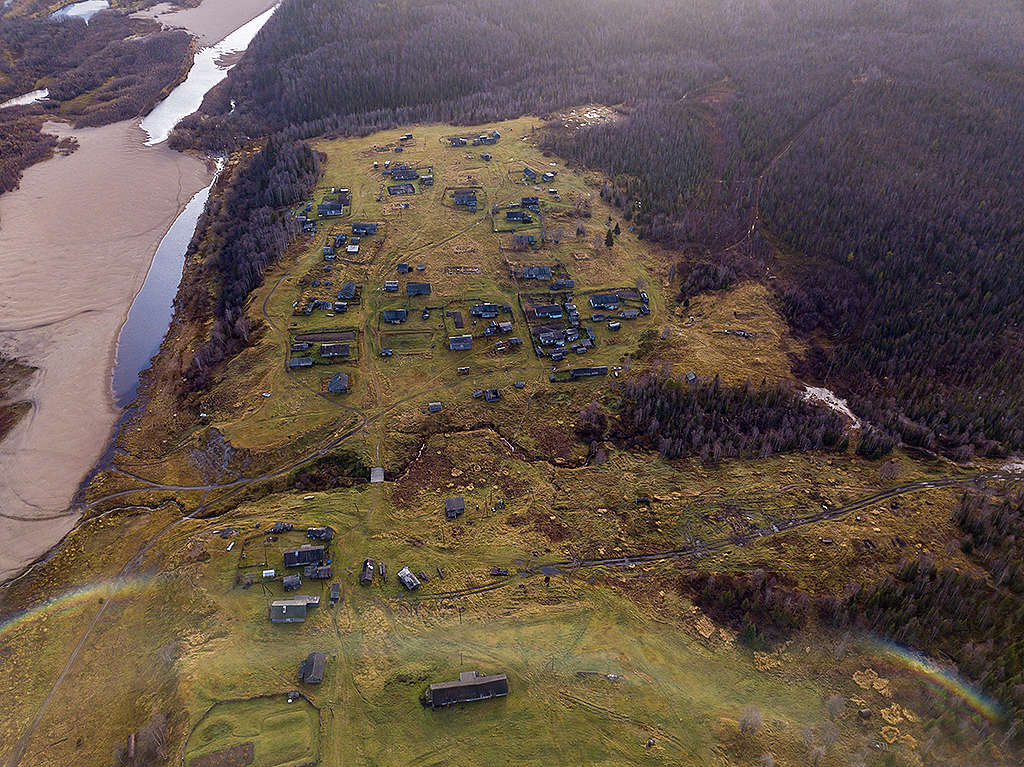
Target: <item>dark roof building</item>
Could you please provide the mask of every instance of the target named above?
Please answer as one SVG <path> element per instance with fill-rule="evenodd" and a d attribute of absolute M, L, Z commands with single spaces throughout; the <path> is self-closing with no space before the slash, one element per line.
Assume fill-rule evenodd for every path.
<path fill-rule="evenodd" d="M 475 211 L 478 203 L 476 191 L 472 190 L 456 190 L 454 193 L 454 204 L 457 206 L 466 207 L 472 211 Z"/>
<path fill-rule="evenodd" d="M 397 266 L 397 272 L 400 274 L 405 274 L 410 272 L 412 267 L 407 263 L 398 263 Z"/>
<path fill-rule="evenodd" d="M 451 519 L 455 519 L 465 511 L 465 502 L 464 497 L 460 496 L 448 498 L 445 501 L 445 513 L 447 518 Z"/>
<path fill-rule="evenodd" d="M 608 366 L 598 366 L 594 367 L 577 368 L 570 370 L 570 376 L 575 379 L 585 377 L 601 375 L 607 375 L 608 371 Z"/>
<path fill-rule="evenodd" d="M 451 336 L 449 338 L 449 346 L 450 350 L 468 350 L 472 349 L 473 338 L 472 335 L 466 334 L 465 335 Z"/>
<path fill-rule="evenodd" d="M 496 317 L 501 309 L 497 304 L 487 303 L 481 304 L 471 305 L 470 310 L 471 315 L 489 319 L 490 318 Z"/>
<path fill-rule="evenodd" d="M 463 702 L 477 701 L 497 697 L 502 697 L 508 695 L 508 684 L 506 674 L 482 675 L 477 671 L 460 672 L 459 680 L 432 684 L 429 687 L 425 697 L 426 704 L 434 708 L 441 707 Z"/>
<path fill-rule="evenodd" d="M 399 285 L 398 280 L 386 280 L 384 283 L 384 291 L 389 292 L 397 292 Z"/>
<path fill-rule="evenodd" d="M 562 317 L 563 311 L 561 306 L 557 304 L 549 304 L 547 305 L 539 305 L 534 307 L 534 311 L 537 317 L 554 318 L 558 318 Z"/>
<path fill-rule="evenodd" d="M 305 566 L 311 564 L 322 564 L 326 557 L 325 546 L 317 545 L 304 544 L 300 548 L 292 550 L 288 550 L 284 552 L 284 563 L 286 567 L 292 567 Z"/>
<path fill-rule="evenodd" d="M 492 389 L 484 390 L 484 398 L 486 402 L 491 403 L 498 402 L 501 398 L 499 389 Z"/>
<path fill-rule="evenodd" d="M 528 197 L 522 197 L 520 204 L 524 209 L 531 210 L 535 212 L 539 212 L 539 198 L 535 196 L 530 196 Z"/>
<path fill-rule="evenodd" d="M 531 181 L 535 181 L 537 178 L 537 172 L 533 170 L 527 166 L 523 170 L 523 174 L 524 178 Z"/>
<path fill-rule="evenodd" d="M 308 578 L 315 580 L 329 580 L 332 576 L 332 569 L 330 565 L 309 565 L 304 568 L 303 575 Z"/>
<path fill-rule="evenodd" d="M 291 369 L 312 367 L 314 363 L 312 358 L 308 357 L 293 357 L 288 360 L 288 365 Z"/>
<path fill-rule="evenodd" d="M 403 309 L 390 309 L 382 311 L 382 318 L 385 323 L 392 324 L 400 324 L 405 322 L 407 318 L 407 310 Z"/>
<path fill-rule="evenodd" d="M 590 296 L 589 301 L 593 308 L 598 309 L 612 310 L 617 308 L 620 302 L 619 296 L 615 294 L 595 294 Z"/>
<path fill-rule="evenodd" d="M 375 563 L 373 559 L 367 558 L 364 561 L 360 576 L 360 583 L 363 585 L 371 585 L 373 580 L 375 569 Z"/>
<path fill-rule="evenodd" d="M 270 612 L 270 618 L 273 623 L 295 623 L 305 621 L 309 609 L 319 605 L 319 597 L 311 596 L 299 596 L 294 598 L 274 601 L 271 605 Z"/>
<path fill-rule="evenodd" d="M 387 186 L 388 194 L 392 196 L 415 195 L 415 187 L 410 183 L 404 183 L 400 184 Z"/>
<path fill-rule="evenodd" d="M 515 247 L 522 248 L 529 247 L 537 244 L 537 239 L 535 235 L 521 234 L 516 234 L 513 238 Z"/>
<path fill-rule="evenodd" d="M 328 391 L 333 394 L 343 394 L 348 392 L 349 382 L 349 376 L 345 373 L 340 372 L 333 375 L 328 384 Z"/>
<path fill-rule="evenodd" d="M 326 200 L 318 205 L 317 208 L 318 215 L 322 217 L 339 216 L 343 214 L 344 210 L 344 204 L 338 201 L 330 201 Z"/>
<path fill-rule="evenodd" d="M 532 223 L 532 218 L 529 212 L 524 210 L 511 210 L 505 212 L 505 217 L 507 221 L 513 221 L 527 223 Z"/>
<path fill-rule="evenodd" d="M 346 343 L 322 343 L 320 349 L 320 353 L 322 357 L 347 357 L 350 353 L 350 346 Z"/>
<path fill-rule="evenodd" d="M 552 268 L 549 266 L 528 266 L 523 268 L 522 273 L 522 278 L 526 279 L 551 280 L 552 276 Z"/>
<path fill-rule="evenodd" d="M 278 534 L 290 531 L 293 529 L 293 524 L 289 522 L 279 521 L 275 521 L 269 532 L 272 534 Z"/>
<path fill-rule="evenodd" d="M 431 287 L 430 283 L 420 282 L 407 282 L 407 296 L 431 295 Z"/>
<path fill-rule="evenodd" d="M 419 178 L 419 173 L 412 167 L 405 165 L 399 165 L 391 169 L 391 177 L 395 180 L 415 180 Z"/>
<path fill-rule="evenodd" d="M 560 279 L 551 283 L 548 290 L 555 291 L 573 290 L 575 287 L 575 283 L 573 279 Z"/>
<path fill-rule="evenodd" d="M 283 576 L 282 584 L 285 591 L 294 591 L 301 587 L 301 578 L 299 574 L 292 574 Z"/>
<path fill-rule="evenodd" d="M 298 678 L 300 683 L 314 684 L 318 684 L 322 682 L 324 678 L 326 663 L 326 654 L 319 652 L 313 652 L 308 655 L 306 659 L 300 663 L 298 671 Z"/>
<path fill-rule="evenodd" d="M 336 296 L 338 300 L 352 300 L 355 296 L 357 287 L 355 282 L 349 281 L 342 285 L 341 289 L 338 290 Z"/>

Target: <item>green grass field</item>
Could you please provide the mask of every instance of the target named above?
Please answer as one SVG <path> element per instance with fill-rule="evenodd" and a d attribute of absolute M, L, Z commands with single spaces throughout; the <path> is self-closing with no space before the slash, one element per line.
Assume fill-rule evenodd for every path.
<path fill-rule="evenodd" d="M 284 695 L 246 700 L 226 701 L 217 703 L 199 720 L 188 739 L 185 750 L 185 767 L 199 764 L 199 758 L 205 756 L 209 759 L 219 751 L 252 742 L 254 749 L 253 767 L 296 767 L 316 763 L 319 753 L 320 715 L 303 697 L 289 704 Z"/>

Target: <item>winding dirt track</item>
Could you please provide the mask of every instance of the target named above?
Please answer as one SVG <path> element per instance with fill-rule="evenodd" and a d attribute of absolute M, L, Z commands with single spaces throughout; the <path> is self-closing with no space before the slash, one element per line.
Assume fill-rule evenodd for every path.
<path fill-rule="evenodd" d="M 967 476 L 915 481 L 874 493 L 850 503 L 805 516 L 797 517 L 740 535 L 733 535 L 707 541 L 700 541 L 682 548 L 659 552 L 627 555 L 609 558 L 566 560 L 537 564 L 519 572 L 519 579 L 542 575 L 570 574 L 578 570 L 601 567 L 619 567 L 677 559 L 696 558 L 732 547 L 740 547 L 808 525 L 837 519 L 895 497 L 936 488 L 974 484 L 986 481 L 1024 481 L 1024 475 L 1002 472 L 985 472 Z M 459 598 L 489 591 L 509 585 L 518 579 L 508 578 L 475 587 L 420 596 L 420 601 L 428 601 Z"/>

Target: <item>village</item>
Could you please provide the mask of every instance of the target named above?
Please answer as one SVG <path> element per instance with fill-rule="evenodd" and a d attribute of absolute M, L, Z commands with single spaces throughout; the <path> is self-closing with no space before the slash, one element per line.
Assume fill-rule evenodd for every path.
<path fill-rule="evenodd" d="M 647 365 L 672 363 L 685 383 L 725 370 L 732 382 L 789 369 L 777 319 L 754 286 L 684 309 L 670 308 L 668 267 L 601 196 L 601 181 L 541 152 L 526 119 L 468 130 L 426 125 L 359 138 L 321 140 L 322 175 L 313 195 L 290 211 L 299 232 L 287 256 L 270 271 L 248 310 L 260 322 L 260 339 L 198 403 L 201 417 L 220 437 L 190 448 L 184 472 L 250 476 L 272 455 L 265 493 L 240 482 L 222 491 L 232 503 L 198 534 L 182 534 L 183 557 L 197 568 L 215 650 L 189 671 L 199 680 L 184 750 L 184 767 L 349 763 L 354 743 L 367 762 L 497 763 L 514 752 L 522 764 L 559 751 L 579 763 L 684 763 L 693 741 L 672 736 L 679 697 L 643 680 L 659 678 L 677 690 L 698 690 L 711 674 L 741 708 L 751 684 L 750 670 L 729 636 L 704 623 L 665 581 L 677 571 L 671 551 L 770 531 L 792 494 L 774 496 L 756 510 L 706 502 L 720 493 L 772 492 L 757 473 L 681 470 L 651 456 L 576 437 L 574 420 L 591 402 L 611 403 L 619 382 Z M 803 689 L 758 675 L 755 683 L 793 718 L 806 718 L 814 704 Z M 803 489 L 814 459 L 786 458 L 774 469 Z M 675 662 L 681 629 L 693 646 L 697 666 Z M 876 469 L 865 465 L 844 481 L 853 487 L 872 486 Z M 758 553 L 753 546 L 721 554 L 741 567 Z M 516 744 L 493 733 L 522 725 L 532 736 Z M 461 745 L 469 738 L 479 755 L 467 761 Z M 546 725 L 553 709 L 565 724 L 556 731 Z M 571 734 L 597 729 L 600 743 Z M 652 610 L 667 622 L 635 620 Z M 696 633 L 676 623 L 696 620 Z M 364 734 L 388 731 L 386 742 Z M 806 490 L 817 506 L 821 490 Z"/>
<path fill-rule="evenodd" d="M 593 284 L 585 278 L 588 255 L 577 252 L 588 231 L 589 199 L 594 193 L 579 188 L 579 180 L 557 170 L 537 170 L 499 153 L 512 140 L 493 129 L 475 135 L 442 136 L 438 146 L 422 145 L 411 132 L 364 152 L 365 161 L 339 185 L 325 186 L 295 214 L 303 233 L 305 251 L 289 323 L 290 342 L 285 361 L 290 374 L 309 378 L 311 387 L 331 395 L 358 396 L 359 380 L 379 372 L 393 377 L 403 367 L 476 379 L 489 372 L 491 384 L 472 387 L 467 393 L 493 404 L 508 385 L 525 388 L 526 371 L 541 371 L 550 382 L 574 381 L 615 370 L 623 355 L 619 349 L 651 319 L 651 302 L 642 285 Z M 492 254 L 452 261 L 459 248 L 447 245 L 455 233 L 489 227 Z M 441 219 L 451 223 L 436 241 L 405 250 L 424 217 L 434 225 Z M 520 372 L 511 379 L 492 374 L 515 367 Z M 441 412 L 444 400 L 430 400 L 428 412 Z M 541 187 L 562 181 L 575 188 Z M 487 151 L 453 152 L 483 146 Z M 603 241 L 606 229 L 594 230 Z M 497 181 L 484 182 L 485 172 Z"/>

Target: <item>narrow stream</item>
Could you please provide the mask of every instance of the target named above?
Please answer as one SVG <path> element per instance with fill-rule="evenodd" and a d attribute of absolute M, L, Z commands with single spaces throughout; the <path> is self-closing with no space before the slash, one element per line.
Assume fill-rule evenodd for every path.
<path fill-rule="evenodd" d="M 206 94 L 224 79 L 256 35 L 277 9 L 276 5 L 240 27 L 213 46 L 196 52 L 193 65 L 184 81 L 179 85 L 141 121 L 140 126 L 148 135 L 146 146 L 152 146 L 165 141 L 180 120 L 198 110 Z"/>

